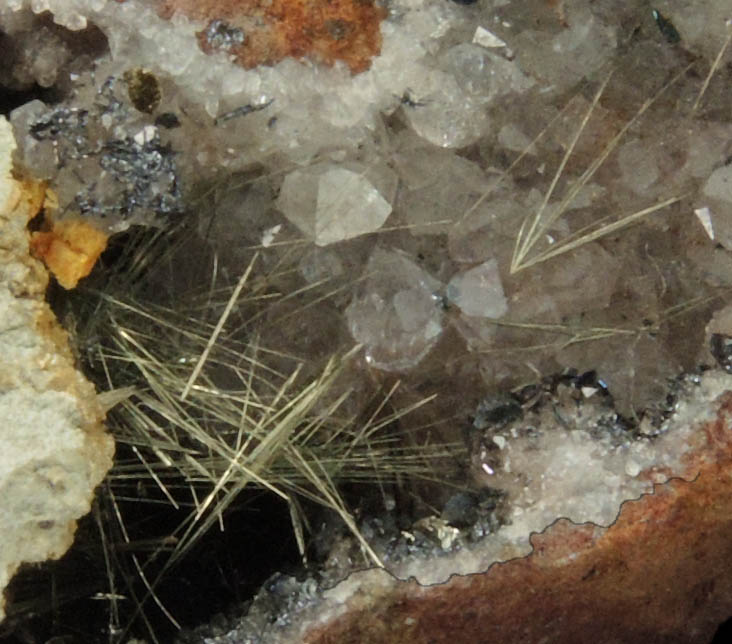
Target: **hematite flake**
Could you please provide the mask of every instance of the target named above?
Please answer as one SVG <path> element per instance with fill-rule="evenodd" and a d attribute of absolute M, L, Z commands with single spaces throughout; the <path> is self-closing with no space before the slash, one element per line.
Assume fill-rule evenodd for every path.
<path fill-rule="evenodd" d="M 64 107 L 54 110 L 32 124 L 29 129 L 31 136 L 38 141 L 49 140 L 55 142 L 59 149 L 59 158 L 62 163 L 68 158 L 78 159 L 88 155 L 94 151 L 91 147 L 87 135 L 87 130 L 89 119 L 88 110 Z"/>
<path fill-rule="evenodd" d="M 513 397 L 505 395 L 498 395 L 485 398 L 478 406 L 474 420 L 472 425 L 477 429 L 484 429 L 490 426 L 496 428 L 503 427 L 521 418 L 523 414 L 521 406 Z"/>
<path fill-rule="evenodd" d="M 129 116 L 129 111 L 127 107 L 119 97 L 115 93 L 117 82 L 115 77 L 109 76 L 98 90 L 95 103 L 99 116 L 103 123 L 106 119 L 111 123 L 122 124 Z"/>
<path fill-rule="evenodd" d="M 31 125 L 30 130 L 31 135 L 37 140 L 46 140 L 55 138 L 62 133 L 66 133 L 70 130 L 80 131 L 86 129 L 88 122 L 88 111 L 84 110 L 67 108 L 60 108 L 49 113 Z"/>
<path fill-rule="evenodd" d="M 222 20 L 217 19 L 210 22 L 204 33 L 207 42 L 211 48 L 227 50 L 234 46 L 242 44 L 245 40 L 244 32 L 238 28 L 232 27 Z"/>
<path fill-rule="evenodd" d="M 251 113 L 263 110 L 270 106 L 274 102 L 274 98 L 259 104 L 247 104 L 236 108 L 219 116 L 214 120 L 214 124 L 218 125 L 222 123 L 238 117 L 245 116 Z"/>
<path fill-rule="evenodd" d="M 156 136 L 151 140 L 141 144 L 129 137 L 110 141 L 104 145 L 99 160 L 100 167 L 104 170 L 106 182 L 101 180 L 77 195 L 76 203 L 82 213 L 106 217 L 113 214 L 124 218 L 139 210 L 147 210 L 164 214 L 180 211 L 180 191 L 177 183 L 175 162 L 171 150 L 161 145 L 159 138 Z M 114 187 L 110 188 L 110 180 Z"/>
<path fill-rule="evenodd" d="M 681 36 L 671 21 L 662 15 L 659 11 L 654 9 L 652 12 L 654 18 L 661 33 L 669 44 L 674 44 L 679 43 L 681 39 Z"/>
<path fill-rule="evenodd" d="M 165 112 L 156 117 L 155 121 L 155 125 L 168 129 L 172 129 L 180 127 L 181 123 L 176 114 L 172 112 Z"/>

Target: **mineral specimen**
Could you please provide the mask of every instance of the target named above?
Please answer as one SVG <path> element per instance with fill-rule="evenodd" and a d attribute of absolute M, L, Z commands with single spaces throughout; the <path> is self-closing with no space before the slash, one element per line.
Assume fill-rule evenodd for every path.
<path fill-rule="evenodd" d="M 38 99 L 14 110 L 18 168 L 52 185 L 63 217 L 81 217 L 112 232 L 140 223 L 167 229 L 175 222 L 188 223 L 205 262 L 181 254 L 146 287 L 176 303 L 188 300 L 179 284 L 205 284 L 209 291 L 195 313 L 208 325 L 220 280 L 235 281 L 256 251 L 256 267 L 219 337 L 223 343 L 256 336 L 276 344 L 267 367 L 281 374 L 284 354 L 297 355 L 311 374 L 335 352 L 358 343 L 362 358 L 334 394 L 357 424 L 372 414 L 365 384 L 400 382 L 390 406 L 427 399 L 413 433 L 398 420 L 388 424 L 398 446 L 461 443 L 471 458 L 455 457 L 468 477 L 454 483 L 475 500 L 474 525 L 456 527 L 460 512 L 443 506 L 456 490 L 400 479 L 399 493 L 379 487 L 378 493 L 420 516 L 363 517 L 360 526 L 393 575 L 432 584 L 531 553 L 531 536 L 559 517 L 599 525 L 572 528 L 564 524 L 533 540 L 536 550 L 529 559 L 493 567 L 484 577 L 454 580 L 439 588 L 402 585 L 376 572 L 352 577 L 331 592 L 321 624 L 339 611 L 358 610 L 350 590 L 358 584 L 394 599 L 361 599 L 394 616 L 394 628 L 352 637 L 386 641 L 427 636 L 435 610 L 396 611 L 432 599 L 453 618 L 450 589 L 485 592 L 537 640 L 577 632 L 577 641 L 630 634 L 631 642 L 670 631 L 657 619 L 652 633 L 587 626 L 601 604 L 572 589 L 560 611 L 548 571 L 573 588 L 603 587 L 606 601 L 623 616 L 638 602 L 627 584 L 643 584 L 645 570 L 657 589 L 669 587 L 651 552 L 633 542 L 628 559 L 616 552 L 662 523 L 669 543 L 687 547 L 695 529 L 673 514 L 700 522 L 717 566 L 726 523 L 690 509 L 698 473 L 704 499 L 729 468 L 726 445 L 731 329 L 727 320 L 732 280 L 730 57 L 732 33 L 727 2 L 685 3 L 602 0 L 448 2 L 444 0 L 297 2 L 14 0 L 0 6 L 3 46 L 15 52 L 0 78 L 12 88 L 39 91 Z M 345 537 L 334 546 L 325 576 L 333 583 L 363 559 Z M 503 592 L 513 575 L 553 611 L 554 621 L 520 605 L 525 592 Z M 709 621 L 680 610 L 690 633 L 709 633 Z M 81 56 L 68 29 L 96 43 Z M 686 577 L 689 603 L 709 594 Z M 643 598 L 659 617 L 664 603 L 649 591 Z M 678 571 L 687 574 L 690 561 L 671 549 Z M 258 306 L 257 324 L 244 323 L 242 310 Z M 458 623 L 475 640 L 470 615 Z M 606 528 L 619 513 L 635 520 Z M 437 557 L 423 566 L 416 555 L 427 551 Z M 468 602 L 476 616 L 494 608 Z M 323 641 L 347 639 L 351 626 Z M 567 538 L 572 551 L 551 541 Z"/>
<path fill-rule="evenodd" d="M 391 212 L 391 206 L 381 193 L 368 181 L 366 168 L 352 169 L 327 164 L 312 166 L 306 170 L 296 170 L 285 177 L 277 202 L 278 207 L 292 223 L 319 246 L 323 246 L 378 230 Z"/>
<path fill-rule="evenodd" d="M 373 253 L 366 267 L 367 280 L 362 294 L 355 294 L 345 313 L 353 337 L 365 346 L 367 363 L 375 367 L 388 370 L 405 370 L 415 366 L 423 358 L 436 342 L 442 330 L 442 315 L 438 295 L 442 285 L 401 253 L 396 251 L 377 248 Z"/>
<path fill-rule="evenodd" d="M 3 447 L 0 453 L 0 593 L 4 590 L 12 576 L 23 563 L 34 563 L 62 556 L 72 543 L 77 520 L 89 511 L 94 490 L 111 465 L 114 444 L 102 425 L 104 410 L 91 384 L 74 367 L 67 334 L 59 325 L 44 299 L 48 278 L 41 265 L 29 256 L 29 235 L 26 226 L 43 203 L 44 189 L 42 185 L 22 184 L 11 178 L 11 154 L 15 145 L 10 124 L 0 117 L 0 356 L 0 437 Z M 0 604 L 0 619 L 4 618 L 4 596 Z"/>
<path fill-rule="evenodd" d="M 483 317 L 500 318 L 508 309 L 501 283 L 496 260 L 492 259 L 478 266 L 458 274 L 453 277 L 448 284 L 446 294 L 451 301 L 458 306 L 465 315 Z"/>

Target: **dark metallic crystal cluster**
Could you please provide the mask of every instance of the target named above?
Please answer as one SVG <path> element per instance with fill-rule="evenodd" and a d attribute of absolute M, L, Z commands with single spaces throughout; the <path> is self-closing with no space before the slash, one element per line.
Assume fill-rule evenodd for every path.
<path fill-rule="evenodd" d="M 210 22 L 205 32 L 205 37 L 208 44 L 214 49 L 220 49 L 227 50 L 234 46 L 242 44 L 245 40 L 244 32 L 238 28 L 229 26 L 227 23 L 219 19 L 215 19 Z"/>
<path fill-rule="evenodd" d="M 99 218 L 114 224 L 118 221 L 129 222 L 139 215 L 167 215 L 181 210 L 181 196 L 180 183 L 173 150 L 161 140 L 159 129 L 140 114 L 124 91 L 125 84 L 110 76 L 101 86 L 91 109 L 81 109 L 67 105 L 54 108 L 29 123 L 27 134 L 37 142 L 52 142 L 58 173 L 53 183 L 62 196 L 61 209 Z"/>
<path fill-rule="evenodd" d="M 89 213 L 104 217 L 114 214 L 125 217 L 140 209 L 167 215 L 180 209 L 180 191 L 177 184 L 175 164 L 171 150 L 162 146 L 159 136 L 155 133 L 151 140 L 139 143 L 130 137 L 115 139 L 105 142 L 98 157 L 99 165 L 103 171 L 98 182 L 93 183 L 78 193 L 75 201 L 82 215 Z"/>
<path fill-rule="evenodd" d="M 88 156 L 93 152 L 87 132 L 89 119 L 89 110 L 75 108 L 61 107 L 50 112 L 32 124 L 29 129 L 31 136 L 38 141 L 51 141 L 55 144 L 59 160 L 59 165 L 63 165 L 67 159 L 77 159 Z"/>

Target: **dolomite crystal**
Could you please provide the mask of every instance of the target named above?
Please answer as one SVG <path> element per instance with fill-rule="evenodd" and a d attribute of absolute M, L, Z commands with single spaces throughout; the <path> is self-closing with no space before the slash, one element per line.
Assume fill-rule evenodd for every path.
<path fill-rule="evenodd" d="M 26 227 L 43 202 L 44 187 L 19 183 L 11 177 L 11 153 L 15 146 L 10 125 L 4 118 L 0 118 L 0 444 L 0 593 L 20 566 L 61 557 L 72 543 L 77 520 L 89 511 L 95 488 L 111 465 L 114 441 L 105 433 L 102 423 L 104 411 L 91 384 L 75 369 L 66 333 L 62 330 L 44 299 L 48 278 L 40 263 L 29 256 L 29 234 Z M 0 604 L 0 621 L 4 616 L 4 599 Z"/>

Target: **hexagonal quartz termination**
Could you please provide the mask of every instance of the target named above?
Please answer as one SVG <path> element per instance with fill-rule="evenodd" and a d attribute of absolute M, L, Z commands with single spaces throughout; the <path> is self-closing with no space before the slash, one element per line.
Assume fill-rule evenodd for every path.
<path fill-rule="evenodd" d="M 379 54 L 381 45 L 380 23 L 387 13 L 372 0 L 226 0 L 157 0 L 161 17 L 169 18 L 178 11 L 194 20 L 206 21 L 209 27 L 198 33 L 200 47 L 207 53 L 223 49 L 232 54 L 242 67 L 251 68 L 262 64 L 271 65 L 287 57 L 300 58 L 306 57 L 330 65 L 341 59 L 354 74 L 369 69 L 371 57 Z"/>

